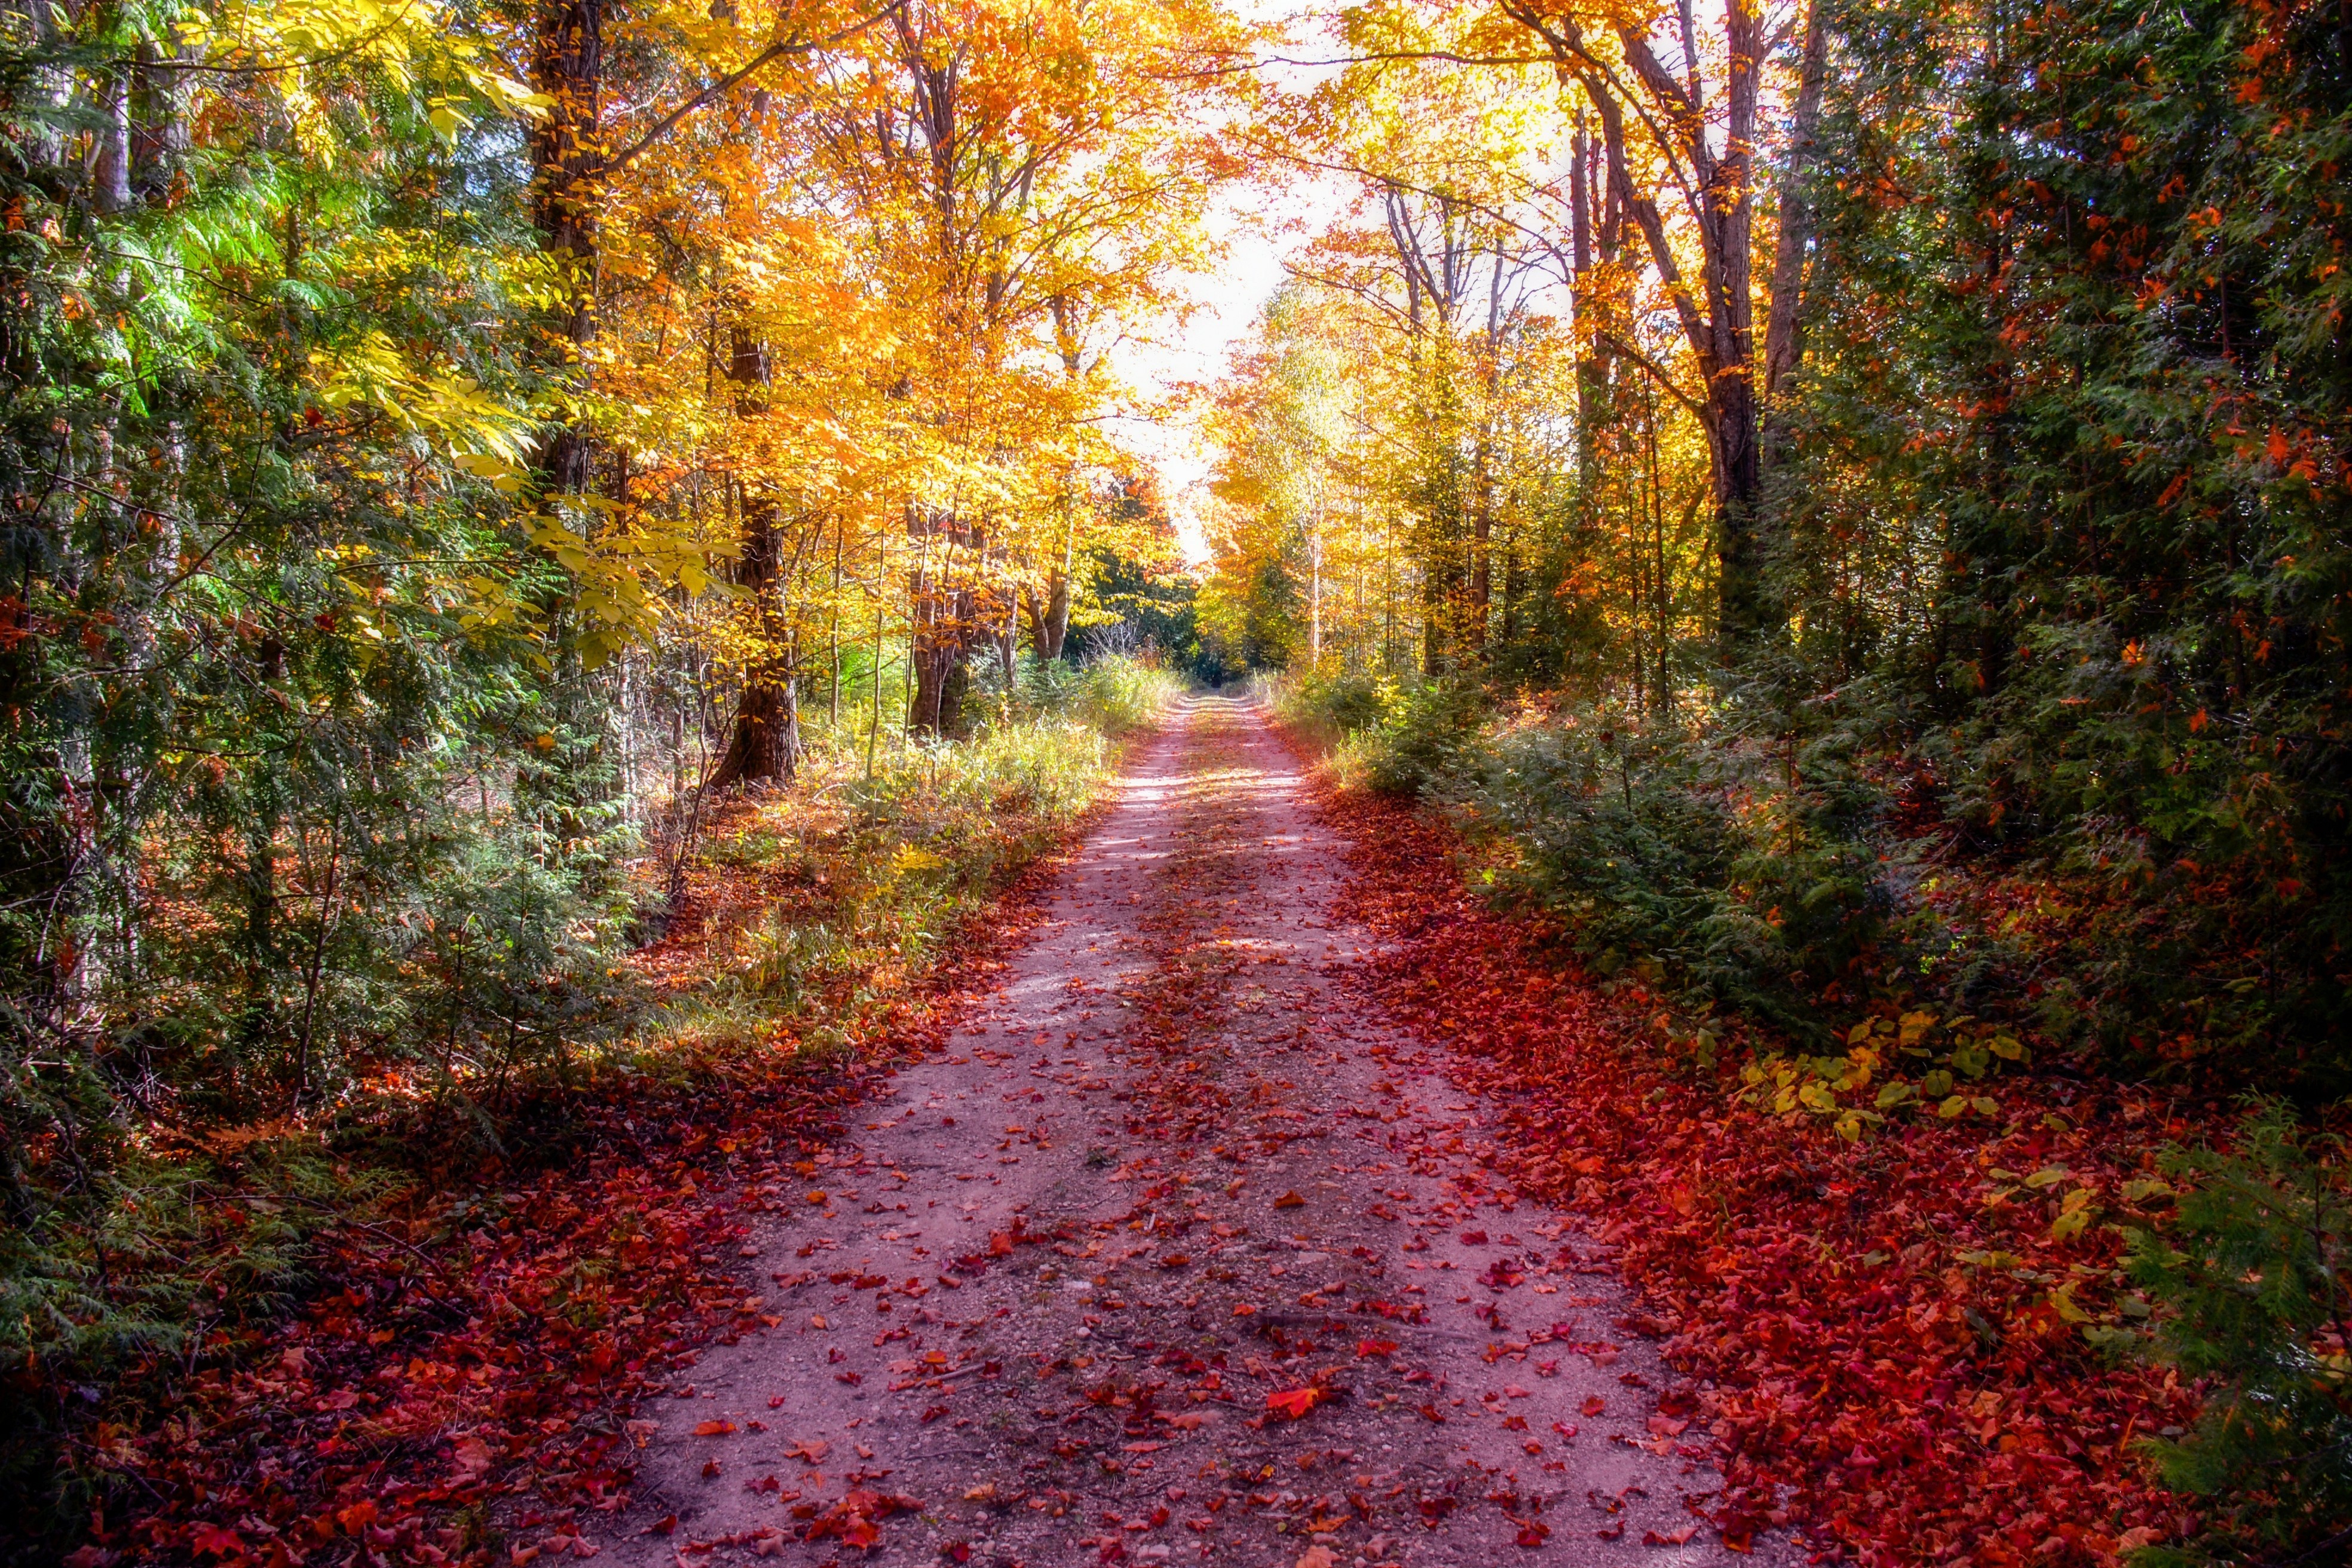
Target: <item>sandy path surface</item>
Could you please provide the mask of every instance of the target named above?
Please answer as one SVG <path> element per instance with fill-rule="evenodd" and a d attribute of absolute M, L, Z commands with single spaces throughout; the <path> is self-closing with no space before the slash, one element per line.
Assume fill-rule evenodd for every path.
<path fill-rule="evenodd" d="M 797 1215 L 755 1233 L 746 1266 L 780 1326 L 709 1353 L 641 1412 L 642 1472 L 629 1519 L 662 1521 L 608 1547 L 625 1563 L 1057 1563 L 1198 1562 L 1244 1564 L 1690 1563 L 1727 1557 L 1694 1512 L 1720 1483 L 1674 1419 L 1674 1379 L 1644 1342 L 1612 1327 L 1629 1303 L 1574 1219 L 1517 1196 L 1480 1158 L 1496 1109 L 1454 1086 L 1444 1058 L 1385 1021 L 1360 984 L 1368 939 L 1344 910 L 1342 845 L 1311 813 L 1295 760 L 1249 707 L 1202 699 L 1136 757 L 1115 807 L 1052 890 L 1045 922 L 944 1054 L 903 1066 L 831 1156 L 806 1167 Z M 1775 1542 L 1748 1561 L 1791 1555 Z"/>

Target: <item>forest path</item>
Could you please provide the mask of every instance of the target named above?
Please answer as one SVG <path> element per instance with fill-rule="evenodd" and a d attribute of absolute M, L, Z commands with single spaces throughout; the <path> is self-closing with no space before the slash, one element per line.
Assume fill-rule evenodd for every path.
<path fill-rule="evenodd" d="M 1720 1483 L 1653 1415 L 1672 1378 L 1649 1346 L 1610 1329 L 1630 1302 L 1571 1217 L 1517 1196 L 1476 1158 L 1497 1108 L 1450 1082 L 1443 1056 L 1385 1020 L 1362 982 L 1369 939 L 1342 909 L 1344 844 L 1314 816 L 1296 762 L 1253 707 L 1201 698 L 1137 753 L 1113 809 L 1050 890 L 1045 922 L 942 1054 L 903 1066 L 796 1197 L 797 1215 L 756 1231 L 745 1250 L 778 1327 L 707 1354 L 641 1412 L 642 1474 L 625 1527 L 675 1517 L 618 1544 L 621 1561 L 1044 1564 L 1205 1561 L 1232 1564 L 1696 1563 L 1727 1555 L 1690 1509 Z"/>

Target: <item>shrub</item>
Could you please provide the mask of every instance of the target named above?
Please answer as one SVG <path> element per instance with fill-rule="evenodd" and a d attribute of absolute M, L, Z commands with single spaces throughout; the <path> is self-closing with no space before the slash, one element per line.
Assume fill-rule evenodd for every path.
<path fill-rule="evenodd" d="M 2172 1149 L 2161 1162 L 2167 1174 L 2187 1181 L 2171 1222 L 2131 1236 L 2127 1270 L 2162 1314 L 2152 1349 L 2189 1376 L 2219 1380 L 2197 1426 L 2179 1441 L 2151 1438 L 2141 1444 L 2167 1486 L 2216 1500 L 2203 1540 L 2188 1548 L 2150 1548 L 2135 1557 L 2138 1568 L 2263 1560 L 2277 1563 L 2340 1561 L 2352 1538 L 2343 1524 L 2352 1517 L 2352 1205 L 2340 1140 L 2304 1135 L 2282 1102 L 2258 1101 L 2231 1152 Z"/>

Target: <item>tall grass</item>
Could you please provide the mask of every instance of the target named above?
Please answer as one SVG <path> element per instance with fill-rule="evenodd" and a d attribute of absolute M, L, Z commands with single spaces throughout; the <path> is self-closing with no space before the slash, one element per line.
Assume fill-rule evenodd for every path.
<path fill-rule="evenodd" d="M 960 742 L 894 741 L 868 751 L 855 723 L 816 737 L 796 785 L 729 818 L 705 858 L 791 890 L 703 933 L 706 983 L 651 1011 L 613 1052 L 634 1070 L 728 1070 L 731 1055 L 770 1048 L 820 1054 L 852 1043 L 881 1012 L 921 981 L 1008 878 L 1061 841 L 1108 785 L 1117 766 L 1118 739 L 1148 725 L 1183 688 L 1177 676 L 1129 658 L 1100 658 L 1084 667 L 1026 662 L 1011 690 L 975 694 L 971 706 L 985 718 L 972 738 Z"/>

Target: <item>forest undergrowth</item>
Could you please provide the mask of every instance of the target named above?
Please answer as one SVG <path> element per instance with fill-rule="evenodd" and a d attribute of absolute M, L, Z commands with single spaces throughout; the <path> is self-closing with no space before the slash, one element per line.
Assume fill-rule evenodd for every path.
<path fill-rule="evenodd" d="M 2339 1544 L 2341 1414 L 2330 1394 L 2342 1359 L 2343 1171 L 2284 1112 L 2108 1069 L 2014 1023 L 1993 1029 L 1895 990 L 1814 1003 L 1842 1049 L 1793 1039 L 1758 1016 L 1696 1003 L 1688 976 L 1622 929 L 1597 940 L 1574 904 L 1549 904 L 1507 878 L 1529 828 L 1467 808 L 1461 781 L 1486 756 L 1475 704 L 1430 693 L 1383 733 L 1304 699 L 1297 683 L 1276 688 L 1301 750 L 1321 753 L 1324 806 L 1357 845 L 1358 906 L 1389 943 L 1381 970 L 1386 1002 L 1422 1030 L 1455 1046 L 1473 1082 L 1515 1103 L 1526 1185 L 1586 1214 L 1648 1306 L 1639 1323 L 1705 1391 L 1690 1423 L 1726 1468 L 1715 1521 L 1734 1544 L 1783 1523 L 1864 1563 L 2317 1561 Z M 1457 784 L 1449 812 L 1413 802 L 1444 775 Z"/>
<path fill-rule="evenodd" d="M 1174 691 L 1174 679 L 1121 660 L 1076 674 L 1045 671 L 976 738 L 956 744 L 812 747 L 795 790 L 723 798 L 701 826 L 657 941 L 610 954 L 605 975 L 619 1018 L 605 1038 L 500 1081 L 427 1085 L 385 1078 L 333 1116 L 239 1126 L 155 1124 L 142 1131 L 154 1155 L 110 1173 L 108 1211 L 15 1259 L 5 1287 L 16 1311 L 63 1288 L 185 1315 L 144 1333 L 28 1345 L 7 1386 L 11 1561 L 294 1563 L 320 1550 L 428 1564 L 507 1561 L 513 1530 L 543 1546 L 579 1520 L 616 1506 L 629 1477 L 635 1394 L 762 1317 L 730 1267 L 748 1214 L 799 1199 L 869 1079 L 940 1036 L 961 992 L 995 971 L 997 951 L 1027 926 L 1027 890 L 1115 777 L 1120 741 Z"/>

